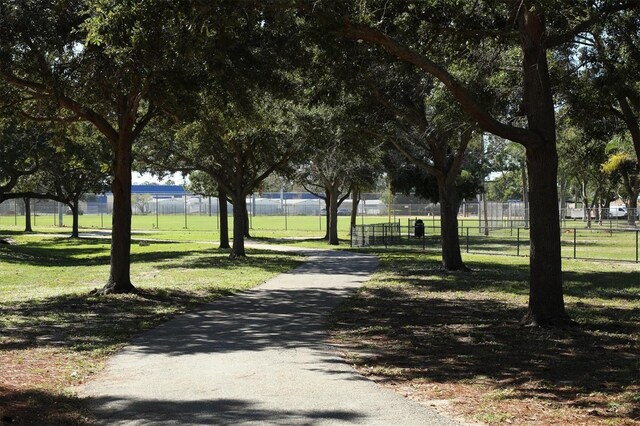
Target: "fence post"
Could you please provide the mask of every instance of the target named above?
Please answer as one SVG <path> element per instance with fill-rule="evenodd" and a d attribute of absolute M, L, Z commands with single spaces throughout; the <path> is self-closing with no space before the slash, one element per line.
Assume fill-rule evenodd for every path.
<path fill-rule="evenodd" d="M 376 229 L 375 225 L 372 225 L 372 244 L 369 244 L 374 246 L 376 245 L 375 236 L 375 227 Z"/>
<path fill-rule="evenodd" d="M 609 225 L 610 235 L 611 237 L 613 233 L 612 232 L 612 221 L 611 214 L 609 214 Z"/>
<path fill-rule="evenodd" d="M 573 259 L 576 259 L 576 249 L 577 233 L 577 229 L 575 228 L 572 230 L 574 231 L 573 234 Z"/>
<path fill-rule="evenodd" d="M 184 214 L 185 224 L 184 229 L 186 229 L 188 228 L 187 217 L 187 197 L 185 193 L 184 198 Z"/>
<path fill-rule="evenodd" d="M 639 238 L 640 230 L 636 230 L 636 258 L 635 260 L 637 264 L 639 261 Z"/>
<path fill-rule="evenodd" d="M 17 199 L 14 199 L 14 223 L 16 227 L 17 225 Z"/>
<path fill-rule="evenodd" d="M 467 226 L 466 231 L 466 252 L 469 253 L 469 229 Z"/>
<path fill-rule="evenodd" d="M 388 240 L 389 236 L 388 235 L 389 227 L 387 226 L 383 226 L 383 239 L 385 247 L 386 249 L 388 245 Z"/>
<path fill-rule="evenodd" d="M 521 255 L 520 254 L 520 229 L 518 226 L 517 231 L 517 243 L 516 247 L 517 251 L 517 256 Z"/>

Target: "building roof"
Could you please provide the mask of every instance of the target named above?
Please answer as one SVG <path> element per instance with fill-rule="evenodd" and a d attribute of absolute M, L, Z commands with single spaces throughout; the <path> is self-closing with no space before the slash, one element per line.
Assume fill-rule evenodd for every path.
<path fill-rule="evenodd" d="M 132 194 L 157 194 L 170 195 L 183 196 L 191 192 L 186 191 L 184 187 L 180 185 L 132 185 Z"/>

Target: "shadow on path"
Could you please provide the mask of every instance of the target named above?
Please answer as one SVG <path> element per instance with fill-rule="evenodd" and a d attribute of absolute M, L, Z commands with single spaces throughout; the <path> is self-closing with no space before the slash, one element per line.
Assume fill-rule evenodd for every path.
<path fill-rule="evenodd" d="M 91 404 L 95 406 L 109 406 L 114 403 L 127 414 L 124 420 L 121 412 L 116 417 L 123 420 L 109 419 L 109 424 L 126 424 L 134 422 L 141 422 L 159 425 L 166 424 L 213 425 L 232 425 L 252 423 L 265 424 L 279 424 L 284 425 L 295 424 L 312 425 L 329 420 L 335 420 L 345 422 L 352 422 L 364 417 L 362 413 L 353 411 L 333 410 L 274 410 L 262 407 L 260 403 L 255 401 L 239 399 L 200 399 L 184 401 L 168 400 L 142 400 L 114 398 L 108 397 L 92 399 Z"/>

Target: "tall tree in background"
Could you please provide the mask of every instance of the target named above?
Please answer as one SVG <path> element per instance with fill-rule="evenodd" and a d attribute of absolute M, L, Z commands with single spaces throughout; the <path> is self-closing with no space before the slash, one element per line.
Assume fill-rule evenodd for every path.
<path fill-rule="evenodd" d="M 217 197 L 219 222 L 219 249 L 227 249 L 231 248 L 229 241 L 228 211 L 227 204 L 228 200 L 224 191 L 211 176 L 201 171 L 195 171 L 189 174 L 189 183 L 187 188 L 192 192 L 200 195 L 209 197 L 213 196 Z"/>
<path fill-rule="evenodd" d="M 374 176 L 363 172 L 369 167 L 380 163 L 380 144 L 375 142 L 373 137 L 364 131 L 367 112 L 364 108 L 366 104 L 363 98 L 356 93 L 350 93 L 342 88 L 336 88 L 330 98 L 330 102 L 324 101 L 308 109 L 302 119 L 306 145 L 303 158 L 299 165 L 296 178 L 307 190 L 325 201 L 327 208 L 327 240 L 330 245 L 339 245 L 339 240 L 337 228 L 338 220 L 338 208 L 349 196 L 353 188 L 367 183 L 364 179 Z"/>
<path fill-rule="evenodd" d="M 52 152 L 43 168 L 43 180 L 42 184 L 48 192 L 56 194 L 57 200 L 68 206 L 72 215 L 72 238 L 79 238 L 79 201 L 87 193 L 101 194 L 109 188 L 109 151 L 107 145 L 102 142 L 98 133 L 85 123 L 78 123 L 73 126 L 65 126 L 57 131 L 54 135 L 54 139 L 49 149 Z"/>
<path fill-rule="evenodd" d="M 374 89 L 374 97 L 382 108 L 383 120 L 386 116 L 386 125 L 389 129 L 389 135 L 386 139 L 413 165 L 434 177 L 437 184 L 437 197 L 429 197 L 440 203 L 442 268 L 452 271 L 468 270 L 462 259 L 460 248 L 457 216 L 462 197 L 458 190 L 463 180 L 460 176 L 466 153 L 473 134 L 472 126 L 446 92 L 433 83 L 432 79 L 416 73 L 414 69 L 397 64 L 389 64 L 385 73 L 389 76 L 386 80 L 378 76 L 377 81 L 391 81 Z"/>
<path fill-rule="evenodd" d="M 588 129 L 593 129 L 597 123 L 602 125 L 603 121 L 609 121 L 601 129 L 610 129 L 617 124 L 617 133 L 627 133 L 630 140 L 630 148 L 625 148 L 625 159 L 619 156 L 610 158 L 613 162 L 604 167 L 611 173 L 616 169 L 622 172 L 626 206 L 634 214 L 629 214 L 629 225 L 635 226 L 635 219 L 638 206 L 637 201 L 640 190 L 640 185 L 635 184 L 634 169 L 640 167 L 640 78 L 637 73 L 640 66 L 640 12 L 636 9 L 619 12 L 609 20 L 600 22 L 581 35 L 578 43 L 564 53 L 569 59 L 578 58 L 568 82 L 567 98 L 571 102 L 572 112 L 578 122 Z M 610 138 L 603 138 L 603 145 Z M 636 162 L 635 168 L 631 163 Z"/>
<path fill-rule="evenodd" d="M 229 198 L 233 205 L 233 232 L 232 257 L 245 257 L 244 237 L 248 223 L 246 198 L 273 172 L 287 166 L 289 159 L 300 149 L 300 142 L 296 137 L 296 130 L 294 106 L 286 101 L 278 101 L 263 91 L 251 93 L 243 106 L 238 103 L 222 106 L 214 93 L 202 93 L 197 119 L 181 127 L 175 137 L 152 139 L 143 149 L 145 158 L 152 170 L 190 173 L 196 171 L 206 173 Z"/>
<path fill-rule="evenodd" d="M 602 171 L 609 177 L 612 182 L 621 184 L 621 189 L 617 192 L 627 206 L 628 210 L 627 218 L 629 226 L 636 227 L 636 218 L 638 213 L 637 204 L 638 197 L 640 193 L 640 166 L 633 152 L 628 134 L 624 134 L 615 136 L 607 145 L 607 152 L 609 156 L 606 161 L 602 165 Z"/>
<path fill-rule="evenodd" d="M 46 148 L 49 140 L 49 133 L 41 126 L 35 126 L 28 123 L 23 123 L 8 117 L 0 119 L 0 203 L 11 198 L 22 198 L 21 195 L 10 194 L 16 187 L 21 177 L 30 175 L 38 171 L 40 164 L 40 152 Z"/>

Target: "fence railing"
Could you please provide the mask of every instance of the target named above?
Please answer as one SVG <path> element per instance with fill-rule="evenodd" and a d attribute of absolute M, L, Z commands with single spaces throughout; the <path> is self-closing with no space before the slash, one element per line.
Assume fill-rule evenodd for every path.
<path fill-rule="evenodd" d="M 562 228 L 561 239 L 561 249 L 563 258 L 608 261 L 640 262 L 640 230 L 609 229 L 603 228 L 597 229 L 577 228 Z M 418 249 L 441 250 L 440 228 L 432 226 L 427 223 L 424 227 L 416 226 L 413 220 L 410 225 L 401 225 L 399 221 L 388 224 L 358 225 L 352 229 L 351 247 L 391 247 L 412 247 Z M 487 235 L 478 232 L 478 227 L 459 227 L 460 250 L 467 253 L 529 256 L 529 228 L 516 227 L 494 230 Z"/>

